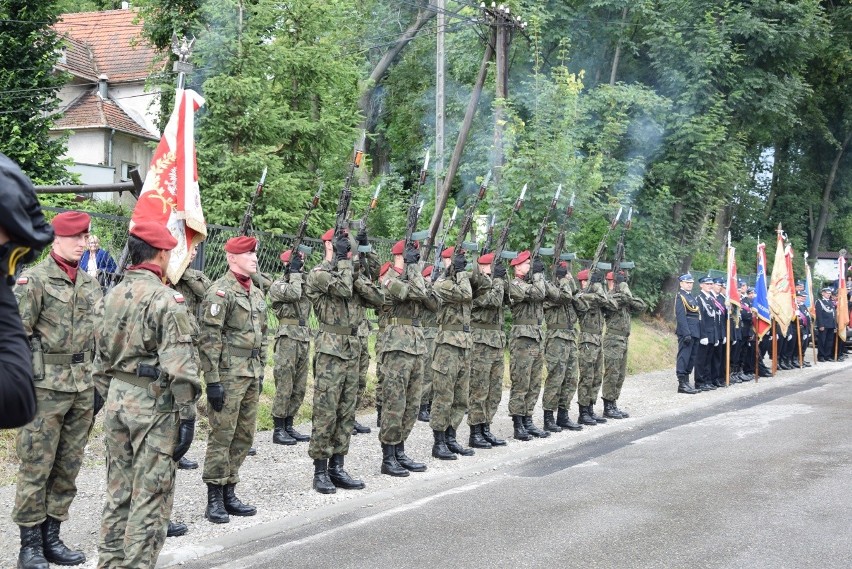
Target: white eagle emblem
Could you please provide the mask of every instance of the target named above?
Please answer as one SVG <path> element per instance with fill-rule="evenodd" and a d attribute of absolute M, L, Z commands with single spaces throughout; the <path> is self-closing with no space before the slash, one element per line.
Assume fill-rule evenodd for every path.
<path fill-rule="evenodd" d="M 220 313 L 221 309 L 221 305 L 214 303 L 215 304 L 211 304 L 210 309 L 211 316 L 215 317 L 216 316 Z"/>

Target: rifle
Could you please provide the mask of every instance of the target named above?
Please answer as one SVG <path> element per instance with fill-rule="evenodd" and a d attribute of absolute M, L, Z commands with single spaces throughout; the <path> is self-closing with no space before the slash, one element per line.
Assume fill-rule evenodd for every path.
<path fill-rule="evenodd" d="M 486 232 L 486 239 L 480 251 L 480 256 L 488 253 L 493 245 L 494 237 L 494 227 L 496 216 L 495 214 L 491 214 L 487 227 Z"/>
<path fill-rule="evenodd" d="M 471 203 L 467 206 L 464 218 L 455 242 L 455 251 L 462 249 L 475 251 L 478 247 L 475 242 L 465 242 L 464 240 L 467 235 L 472 230 L 473 217 L 479 204 L 486 194 L 488 184 L 491 178 L 492 172 L 489 170 L 479 187 L 478 191 Z"/>
<path fill-rule="evenodd" d="M 556 207 L 559 198 L 561 193 L 562 186 L 560 183 L 543 218 L 531 252 L 531 258 L 533 262 L 538 258 L 544 236 L 550 216 Z"/>
<path fill-rule="evenodd" d="M 525 184 L 511 211 L 510 209 L 509 215 L 502 230 L 494 250 L 494 257 L 491 264 L 491 274 L 494 274 L 494 272 L 497 262 L 502 258 L 508 238 L 511 222 L 514 216 L 521 208 L 523 204 L 528 185 Z"/>
<path fill-rule="evenodd" d="M 245 212 L 239 228 L 239 233 L 242 237 L 248 235 L 251 229 L 251 225 L 253 214 L 253 209 L 258 198 L 262 193 L 268 168 L 265 166 L 252 198 Z"/>
<path fill-rule="evenodd" d="M 457 216 L 458 207 L 454 207 L 454 209 L 450 219 L 444 229 L 443 235 L 435 247 L 435 258 L 433 266 L 433 280 L 437 279 L 437 275 L 440 270 L 441 258 L 441 254 L 444 248 L 449 231 L 454 224 Z M 449 269 L 452 270 L 452 264 Z"/>
<path fill-rule="evenodd" d="M 596 249 L 595 254 L 589 269 L 590 273 L 590 277 L 584 288 L 586 291 L 590 286 L 592 281 L 590 272 L 598 270 L 598 265 L 604 249 L 606 248 L 606 242 L 611 232 L 617 225 L 621 215 L 623 208 L 619 206 L 619 210 L 609 225 L 606 231 Z"/>
<path fill-rule="evenodd" d="M 315 210 L 319 202 L 321 193 L 323 189 L 323 184 L 321 183 L 317 191 L 313 197 L 306 212 L 299 226 L 295 236 L 291 244 L 290 253 L 290 259 L 300 252 L 308 256 L 312 253 L 312 248 L 307 246 L 302 245 L 311 213 Z M 286 272 L 289 272 L 289 266 Z"/>
<path fill-rule="evenodd" d="M 364 148 L 365 131 L 362 131 L 361 135 L 355 144 L 345 180 L 339 196 L 338 205 L 336 214 L 334 235 L 336 239 L 343 235 L 348 227 L 348 223 L 347 216 L 352 196 L 351 187 L 353 182 L 355 170 L 360 166 L 364 153 L 363 146 Z"/>
<path fill-rule="evenodd" d="M 566 215 L 565 220 L 561 226 L 556 238 L 552 249 L 542 248 L 539 251 L 540 255 L 548 255 L 553 256 L 552 275 L 553 282 L 557 282 L 556 273 L 560 261 L 566 260 L 572 260 L 577 256 L 574 254 L 562 254 L 564 247 L 567 222 L 572 216 L 574 211 L 575 194 L 572 193 L 571 199 L 566 209 Z"/>
<path fill-rule="evenodd" d="M 367 223 L 368 218 L 371 212 L 376 208 L 381 188 L 381 184 L 378 184 L 374 193 L 369 203 L 365 209 L 363 213 L 359 222 L 359 230 L 363 230 L 366 229 Z"/>
<path fill-rule="evenodd" d="M 630 207 L 616 246 L 612 267 L 614 281 L 617 276 L 624 263 L 625 249 L 624 243 L 625 239 L 625 233 L 631 228 L 633 208 Z"/>

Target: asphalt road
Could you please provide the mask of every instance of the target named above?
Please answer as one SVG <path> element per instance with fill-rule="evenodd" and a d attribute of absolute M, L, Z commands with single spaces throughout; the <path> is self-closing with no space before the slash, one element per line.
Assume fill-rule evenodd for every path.
<path fill-rule="evenodd" d="M 848 369 L 826 376 L 719 403 L 648 421 L 581 444 L 440 481 L 373 496 L 357 505 L 343 504 L 297 523 L 285 524 L 273 534 L 244 535 L 217 548 L 185 548 L 189 556 L 212 553 L 196 560 L 182 559 L 182 568 L 278 568 L 292 565 L 300 568 L 421 567 L 541 567 L 545 565 L 614 568 L 677 567 L 720 568 L 851 567 L 852 563 L 852 382 Z"/>

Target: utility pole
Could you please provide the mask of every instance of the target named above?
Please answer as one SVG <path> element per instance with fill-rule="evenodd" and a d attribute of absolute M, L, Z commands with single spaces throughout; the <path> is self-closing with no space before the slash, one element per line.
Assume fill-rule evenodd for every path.
<path fill-rule="evenodd" d="M 437 12 L 436 77 L 436 94 L 435 98 L 436 110 L 436 141 L 435 180 L 435 199 L 437 205 L 443 184 L 442 178 L 444 166 L 445 122 L 445 33 L 446 17 L 445 12 L 446 0 L 434 0 Z"/>

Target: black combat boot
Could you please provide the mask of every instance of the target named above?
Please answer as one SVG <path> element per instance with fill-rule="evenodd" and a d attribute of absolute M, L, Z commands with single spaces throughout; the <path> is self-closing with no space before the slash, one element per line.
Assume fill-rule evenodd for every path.
<path fill-rule="evenodd" d="M 557 433 L 562 431 L 562 428 L 558 425 L 554 419 L 553 411 L 543 410 L 543 422 L 544 430 L 551 432 Z"/>
<path fill-rule="evenodd" d="M 589 412 L 594 419 L 599 423 L 606 423 L 607 419 L 601 416 L 596 415 L 594 407 L 594 403 L 593 403 L 587 407 L 589 407 Z"/>
<path fill-rule="evenodd" d="M 257 452 L 257 449 L 254 447 L 250 447 L 247 453 L 247 456 L 256 456 Z"/>
<path fill-rule="evenodd" d="M 336 491 L 336 487 L 334 486 L 329 478 L 326 459 L 314 459 L 314 476 L 312 486 L 315 490 L 322 494 L 334 494 Z"/>
<path fill-rule="evenodd" d="M 700 392 L 695 389 L 690 386 L 688 376 L 682 375 L 678 377 L 678 393 L 689 394 L 695 394 Z"/>
<path fill-rule="evenodd" d="M 216 484 L 208 483 L 208 502 L 204 517 L 213 523 L 220 524 L 229 523 L 229 515 L 225 508 L 223 501 L 223 487 Z"/>
<path fill-rule="evenodd" d="M 287 434 L 292 438 L 298 442 L 306 442 L 310 441 L 310 435 L 304 435 L 297 431 L 293 426 L 293 422 L 294 418 L 291 416 L 284 419 L 284 428 Z"/>
<path fill-rule="evenodd" d="M 345 489 L 361 490 L 365 488 L 365 483 L 361 480 L 352 478 L 344 469 L 344 455 L 340 454 L 334 454 L 329 461 L 329 478 L 334 486 Z"/>
<path fill-rule="evenodd" d="M 424 403 L 420 405 L 417 419 L 422 422 L 429 422 L 431 417 L 430 418 L 429 407 L 427 403 Z"/>
<path fill-rule="evenodd" d="M 514 415 L 512 416 L 514 431 L 514 438 L 518 440 L 524 441 L 528 441 L 532 439 L 532 437 L 527 431 L 524 425 L 523 417 L 519 415 Z"/>
<path fill-rule="evenodd" d="M 291 446 L 297 443 L 296 439 L 289 435 L 285 427 L 285 418 L 273 417 L 274 428 L 272 440 L 274 444 L 278 444 Z"/>
<path fill-rule="evenodd" d="M 177 468 L 187 470 L 197 469 L 199 466 L 198 462 L 190 459 L 184 456 L 178 462 Z"/>
<path fill-rule="evenodd" d="M 18 559 L 17 569 L 49 569 L 49 565 L 44 556 L 41 526 L 28 527 L 20 526 L 21 546 Z"/>
<path fill-rule="evenodd" d="M 622 418 L 629 418 L 630 416 L 627 412 L 622 409 L 618 408 L 617 404 L 617 400 L 612 400 L 612 404 L 615 411 L 621 414 Z"/>
<path fill-rule="evenodd" d="M 497 438 L 490 430 L 490 424 L 486 423 L 481 425 L 483 437 L 493 446 L 504 446 L 508 443 L 505 440 Z"/>
<path fill-rule="evenodd" d="M 177 522 L 173 522 L 169 520 L 166 536 L 169 537 L 179 537 L 184 535 L 188 533 L 188 528 L 185 523 Z"/>
<path fill-rule="evenodd" d="M 779 358 L 778 365 L 777 363 L 777 368 L 783 370 L 790 370 L 791 368 L 788 364 L 786 360 L 787 359 Z"/>
<path fill-rule="evenodd" d="M 61 522 L 51 516 L 47 516 L 46 520 L 41 524 L 42 544 L 43 557 L 49 562 L 60 565 L 77 565 L 85 562 L 86 558 L 82 551 L 72 550 L 67 547 L 62 541 L 59 536 Z"/>
<path fill-rule="evenodd" d="M 556 422 L 557 426 L 570 430 L 574 431 L 578 431 L 582 430 L 583 426 L 571 420 L 567 408 L 559 407 L 557 411 Z"/>
<path fill-rule="evenodd" d="M 456 460 L 457 456 L 448 449 L 446 439 L 446 433 L 443 431 L 433 430 L 434 442 L 432 452 L 433 457 L 443 460 Z"/>
<path fill-rule="evenodd" d="M 371 428 L 366 426 L 362 425 L 356 420 L 354 422 L 352 435 L 360 434 L 367 434 L 371 432 Z"/>
<path fill-rule="evenodd" d="M 409 471 L 401 466 L 397 461 L 395 445 L 386 444 L 382 444 L 382 451 L 383 459 L 381 465 L 381 473 L 396 477 L 405 477 L 409 476 Z"/>
<path fill-rule="evenodd" d="M 426 464 L 417 462 L 413 460 L 405 454 L 404 442 L 395 445 L 397 463 L 398 462 L 404 469 L 414 472 L 423 472 L 427 470 Z"/>
<path fill-rule="evenodd" d="M 488 449 L 492 448 L 491 443 L 484 437 L 483 430 L 483 424 L 471 425 L 470 429 L 469 446 L 481 449 Z"/>
<path fill-rule="evenodd" d="M 615 405 L 614 401 L 604 399 L 604 417 L 609 418 L 616 419 L 620 419 L 624 418 Z"/>
<path fill-rule="evenodd" d="M 580 424 L 593 426 L 598 424 L 591 412 L 591 406 L 582 405 L 578 403 L 579 411 L 579 418 L 578 420 Z"/>
<path fill-rule="evenodd" d="M 231 483 L 225 485 L 223 488 L 223 503 L 228 514 L 238 516 L 251 516 L 255 515 L 257 511 L 255 507 L 251 505 L 243 503 L 235 494 L 235 484 Z"/>
<path fill-rule="evenodd" d="M 474 450 L 464 447 L 457 442 L 456 437 L 456 430 L 452 427 L 448 427 L 445 432 L 446 434 L 446 442 L 448 450 L 456 454 L 463 456 L 472 456 L 475 454 Z"/>
<path fill-rule="evenodd" d="M 542 438 L 546 438 L 550 436 L 550 432 L 543 430 L 539 429 L 533 422 L 532 416 L 522 416 L 522 422 L 524 427 L 529 434 L 535 437 Z"/>

